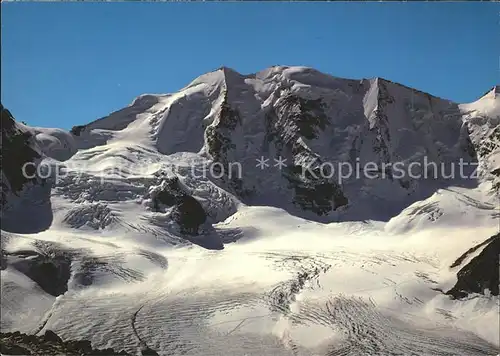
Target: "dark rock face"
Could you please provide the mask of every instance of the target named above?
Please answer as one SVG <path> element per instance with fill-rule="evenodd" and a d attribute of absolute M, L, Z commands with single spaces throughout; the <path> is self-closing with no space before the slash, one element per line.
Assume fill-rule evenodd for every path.
<path fill-rule="evenodd" d="M 225 155 L 229 149 L 235 148 L 234 144 L 231 143 L 231 133 L 241 121 L 240 115 L 236 110 L 232 109 L 227 100 L 227 93 L 226 91 L 220 110 L 218 114 L 219 122 L 218 126 L 212 126 L 208 127 L 205 134 L 207 141 L 209 154 L 213 157 L 216 162 L 227 163 Z"/>
<path fill-rule="evenodd" d="M 44 337 L 45 341 L 53 342 L 57 343 L 61 343 L 62 341 L 62 339 L 56 334 L 52 331 L 51 330 L 47 330 L 45 333 Z"/>
<path fill-rule="evenodd" d="M 231 166 L 228 159 L 229 151 L 236 149 L 236 145 L 232 141 L 231 137 L 233 132 L 241 122 L 241 114 L 229 104 L 226 91 L 224 95 L 224 100 L 221 105 L 218 115 L 218 125 L 206 127 L 205 136 L 209 155 L 213 158 L 214 162 L 221 164 L 223 168 L 217 167 L 216 171 L 219 175 L 221 169 L 223 170 L 221 178 L 221 181 L 226 184 L 228 188 L 239 196 L 244 198 L 251 194 L 251 190 L 245 188 L 241 179 L 235 172 L 231 172 Z"/>
<path fill-rule="evenodd" d="M 53 217 L 50 201 L 51 181 L 37 176 L 37 168 L 42 158 L 41 150 L 30 132 L 18 125 L 9 111 L 0 104 L 1 114 L 1 121 L 0 125 L 2 136 L 0 144 L 1 148 L 0 169 L 1 182 L 0 187 L 0 199 L 2 230 L 19 233 L 35 233 L 45 230 L 51 225 Z"/>
<path fill-rule="evenodd" d="M 90 342 L 86 340 L 72 341 L 64 341 L 56 334 L 49 330 L 43 336 L 39 336 L 23 334 L 19 332 L 9 333 L 0 333 L 0 353 L 7 355 L 84 355 L 130 355 L 124 351 L 118 352 L 110 348 L 106 349 L 93 349 Z"/>
<path fill-rule="evenodd" d="M 310 171 L 304 170 L 305 175 L 300 174 L 304 167 L 298 166 L 291 166 L 286 170 L 285 177 L 289 180 L 291 188 L 295 191 L 294 203 L 305 210 L 309 210 L 320 216 L 328 213 L 333 210 L 348 203 L 348 201 L 337 184 L 321 177 L 319 173 L 319 168 L 311 170 L 312 174 L 306 174 Z"/>
<path fill-rule="evenodd" d="M 285 94 L 278 102 L 275 108 L 275 117 L 279 119 L 273 123 L 274 128 L 285 127 L 289 133 L 303 137 L 309 140 L 317 138 L 319 133 L 327 127 L 330 123 L 325 111 L 325 106 L 321 99 L 307 99 L 291 94 Z M 286 136 L 282 138 L 288 143 L 290 137 Z"/>
<path fill-rule="evenodd" d="M 499 263 L 500 249 L 500 233 L 492 237 L 483 243 L 469 250 L 456 261 L 451 267 L 455 267 L 461 264 L 469 254 L 474 252 L 484 245 L 486 245 L 480 253 L 458 271 L 457 276 L 457 282 L 453 288 L 446 293 L 456 299 L 465 297 L 470 293 L 478 293 L 483 294 L 487 288 L 492 295 L 499 296 L 499 285 L 500 281 L 499 277 L 500 261 Z"/>
<path fill-rule="evenodd" d="M 375 133 L 375 141 L 373 147 L 374 151 L 378 153 L 382 161 L 386 163 L 390 162 L 390 154 L 388 149 L 391 139 L 389 127 L 389 119 L 386 113 L 387 107 L 395 101 L 395 100 L 390 94 L 385 82 L 381 81 L 378 83 L 379 91 L 377 99 L 378 105 L 375 111 L 375 119 L 376 125 L 370 130 Z"/>
<path fill-rule="evenodd" d="M 488 137 L 480 142 L 477 148 L 477 153 L 479 157 L 485 157 L 500 146 L 500 126 L 497 126 L 491 133 Z"/>
<path fill-rule="evenodd" d="M 40 157 L 40 154 L 34 150 L 31 144 L 31 134 L 23 131 L 16 126 L 15 121 L 11 113 L 0 104 L 1 116 L 1 120 L 0 124 L 2 135 L 1 148 L 1 164 L 0 169 L 6 181 L 2 179 L 1 188 L 1 205 L 5 204 L 9 192 L 16 195 L 23 189 L 24 185 L 30 182 L 35 183 L 39 182 L 37 178 L 26 178 L 34 174 L 35 168 L 32 166 L 26 166 L 26 177 L 23 173 L 23 167 L 26 163 L 33 162 Z"/>
<path fill-rule="evenodd" d="M 207 215 L 200 203 L 194 198 L 183 191 L 181 186 L 177 177 L 167 180 L 166 188 L 158 193 L 153 199 L 154 209 L 158 211 L 161 203 L 169 207 L 175 206 L 172 216 L 174 220 L 180 227 L 181 233 L 189 235 L 197 235 L 200 226 L 206 221 Z"/>
<path fill-rule="evenodd" d="M 6 269 L 8 264 L 7 263 L 6 254 L 5 250 L 1 249 L 0 254 L 0 270 L 2 270 Z"/>
<path fill-rule="evenodd" d="M 174 177 L 166 180 L 166 187 L 163 191 L 158 192 L 153 201 L 154 205 L 154 208 L 157 212 L 159 209 L 159 204 L 163 204 L 170 207 L 175 205 L 179 203 L 181 199 L 185 194 L 180 185 L 178 177 Z"/>
<path fill-rule="evenodd" d="M 178 203 L 174 212 L 173 216 L 175 220 L 181 227 L 181 232 L 186 234 L 197 235 L 199 226 L 203 224 L 206 220 L 206 214 L 202 206 L 196 199 L 191 196 L 183 195 Z"/>
<path fill-rule="evenodd" d="M 76 136 L 80 136 L 81 132 L 85 129 L 85 125 L 78 125 L 71 128 L 70 133 Z"/>
<path fill-rule="evenodd" d="M 92 129 L 106 129 L 121 130 L 128 126 L 136 117 L 136 115 L 141 113 L 158 103 L 158 99 L 157 96 L 151 95 L 142 95 L 135 100 L 132 104 L 120 110 L 116 111 L 105 117 L 96 120 L 85 125 L 78 125 L 71 128 L 70 133 L 76 136 L 82 136 L 85 134 L 89 134 Z M 109 126 L 110 121 L 112 124 Z M 112 120 L 106 120 L 110 118 Z"/>

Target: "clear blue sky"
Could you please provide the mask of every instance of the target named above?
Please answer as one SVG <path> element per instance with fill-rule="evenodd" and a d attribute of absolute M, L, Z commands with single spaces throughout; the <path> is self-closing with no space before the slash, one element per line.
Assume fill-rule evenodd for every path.
<path fill-rule="evenodd" d="M 380 76 L 458 102 L 472 101 L 500 81 L 500 4 L 496 3 L 271 3 L 260 2 L 244 3 L 143 3 L 139 2 L 103 3 L 4 3 L 2 7 L 2 55 L 1 100 L 17 119 L 26 121 L 31 125 L 70 128 L 74 125 L 86 123 L 127 105 L 141 93 L 164 93 L 176 91 L 199 75 L 225 65 L 243 73 L 251 73 L 273 65 L 306 65 L 338 77 L 357 78 Z"/>

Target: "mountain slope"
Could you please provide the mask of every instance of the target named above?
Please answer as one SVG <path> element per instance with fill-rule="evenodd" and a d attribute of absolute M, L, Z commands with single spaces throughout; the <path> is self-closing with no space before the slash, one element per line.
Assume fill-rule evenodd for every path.
<path fill-rule="evenodd" d="M 34 128 L 18 123 L 6 112 L 7 125 L 2 125 L 2 181 L 5 185 L 2 212 L 2 320 L 2 330 L 39 334 L 52 329 L 65 339 L 90 339 L 94 348 L 112 348 L 133 353 L 148 348 L 163 354 L 284 354 L 307 355 L 366 354 L 479 355 L 496 353 L 498 295 L 493 275 L 483 279 L 477 277 L 482 267 L 498 264 L 494 254 L 497 244 L 487 242 L 498 231 L 499 137 L 498 88 L 494 88 L 474 103 L 456 104 L 381 78 L 354 80 L 336 78 L 305 67 L 276 66 L 247 76 L 225 67 L 200 76 L 176 93 L 140 96 L 127 107 L 69 132 L 57 129 Z M 27 179 L 18 173 L 25 162 L 43 174 Z M 462 255 L 466 256 L 457 266 L 453 263 Z M 479 176 L 471 175 L 478 165 Z"/>
<path fill-rule="evenodd" d="M 379 220 L 387 221 L 401 231 L 412 227 L 416 220 L 400 212 L 414 204 L 439 204 L 441 190 L 455 192 L 451 187 L 473 189 L 477 198 L 465 200 L 458 194 L 452 193 L 466 210 L 477 199 L 486 203 L 473 218 L 491 220 L 498 175 L 496 164 L 496 129 L 498 122 L 498 89 L 494 88 L 475 103 L 456 104 L 380 78 L 360 81 L 336 78 L 305 67 L 276 66 L 251 75 L 242 75 L 226 67 L 201 76 L 176 93 L 160 95 L 141 95 L 129 106 L 91 123 L 73 128 L 70 133 L 55 129 L 32 128 L 16 123 L 20 130 L 31 136 L 31 143 L 51 174 L 46 180 L 52 187 L 52 204 L 62 204 L 49 209 L 56 213 L 28 231 L 44 230 L 48 225 L 121 231 L 133 235 L 144 231 L 175 244 L 185 239 L 220 247 L 224 239 L 210 226 L 231 216 L 242 205 L 276 206 L 294 215 L 321 222 Z M 196 228 L 183 225 L 178 204 L 158 204 L 157 194 L 164 191 L 170 179 L 176 179 L 182 196 L 201 212 Z M 18 215 L 5 208 L 3 214 L 9 232 L 28 232 L 23 224 L 10 217 Z M 435 208 L 436 224 L 445 219 L 442 208 Z M 464 173 L 458 175 L 457 166 L 465 162 Z M 138 203 L 142 206 L 138 216 L 134 210 Z M 472 176 L 479 163 L 479 177 Z"/>
<path fill-rule="evenodd" d="M 437 190 L 451 187 L 476 188 L 483 182 L 494 182 L 496 172 L 494 143 L 498 117 L 496 107 L 499 100 L 495 88 L 475 103 L 459 105 L 380 78 L 358 81 L 332 77 L 306 67 L 277 66 L 249 75 L 242 75 L 226 67 L 201 76 L 175 94 L 139 96 L 130 106 L 91 123 L 73 128 L 69 134 L 60 130 L 22 127 L 32 135 L 53 174 L 49 182 L 54 184 L 55 194 L 71 204 L 86 203 L 86 207 L 76 206 L 71 215 L 62 217 L 62 222 L 74 221 L 81 215 L 94 211 L 97 218 L 108 222 L 91 224 L 105 228 L 108 223 L 122 225 L 123 230 L 150 230 L 151 222 L 157 234 L 167 230 L 177 235 L 184 228 L 172 225 L 170 216 L 174 208 L 160 209 L 166 216 L 159 218 L 154 196 L 167 177 L 176 177 L 183 185 L 184 193 L 198 201 L 208 218 L 206 226 L 228 218 L 242 204 L 280 207 L 292 214 L 320 222 L 370 220 L 388 221 L 413 203 L 430 198 Z M 141 202 L 145 208 L 139 219 L 149 221 L 146 228 L 141 223 L 125 224 L 121 218 L 124 203 L 116 212 L 111 202 Z M 478 179 L 471 177 L 479 160 L 481 175 Z M 464 172 L 460 178 L 455 166 L 465 161 Z M 87 223 L 71 223 L 79 228 Z M 103 216 L 96 209 L 108 212 Z M 8 228 L 14 232 L 22 232 L 15 228 Z M 97 181 L 100 193 L 95 191 Z"/>

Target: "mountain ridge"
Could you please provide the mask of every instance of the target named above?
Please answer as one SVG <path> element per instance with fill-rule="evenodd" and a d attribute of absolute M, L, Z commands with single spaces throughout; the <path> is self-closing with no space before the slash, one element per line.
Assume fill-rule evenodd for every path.
<path fill-rule="evenodd" d="M 303 68 L 309 70 L 313 70 L 332 79 L 349 81 L 353 83 L 366 81 L 379 80 L 385 83 L 393 84 L 400 87 L 413 91 L 417 94 L 421 94 L 428 95 L 437 99 L 459 104 L 459 102 L 447 99 L 437 95 L 432 94 L 424 90 L 416 89 L 404 84 L 382 77 L 377 76 L 369 78 L 353 79 L 338 77 L 317 71 L 313 68 L 309 67 L 293 66 L 275 65 L 254 73 L 242 74 L 232 68 L 224 66 L 209 72 L 200 75 L 189 84 L 178 91 L 181 91 L 187 88 L 202 78 L 206 76 L 220 71 L 243 79 L 250 78 L 255 78 L 259 76 L 259 74 L 265 73 L 271 71 L 276 68 Z M 126 107 L 133 106 L 135 101 L 140 100 L 145 96 L 156 97 L 160 97 L 172 94 L 156 94 L 150 93 L 148 94 L 142 94 L 132 100 L 131 104 Z M 91 121 L 86 124 L 78 125 L 73 127 L 86 126 L 106 118 L 111 115 L 125 109 L 123 108 L 112 112 L 109 114 L 98 119 Z M 487 90 L 483 95 L 478 97 L 479 99 L 494 90 L 498 93 L 500 92 L 500 85 L 497 85 Z"/>
<path fill-rule="evenodd" d="M 391 172 L 389 179 L 368 181 L 365 177 L 334 181 L 332 177 L 317 177 L 321 169 L 344 163 L 354 164 L 373 162 L 379 166 L 418 162 L 425 156 L 440 164 L 455 164 L 460 158 L 466 161 L 485 160 L 472 150 L 471 136 L 476 148 L 480 148 L 483 141 L 477 137 L 479 131 L 471 123 L 470 113 L 478 113 L 477 104 L 457 104 L 382 78 L 355 80 L 337 78 L 308 67 L 276 66 L 245 76 L 226 66 L 200 76 L 176 93 L 157 95 L 145 94 L 138 97 L 128 106 L 88 124 L 74 127 L 69 133 L 40 128 L 30 129 L 44 156 L 61 161 L 90 164 L 95 172 L 112 170 L 124 164 L 128 169 L 139 162 L 142 155 L 161 168 L 162 157 L 183 152 L 195 154 L 200 158 L 220 165 L 221 177 L 208 180 L 246 204 L 279 205 L 294 214 L 322 221 L 361 219 L 389 219 L 411 203 L 426 198 L 438 188 L 451 184 L 444 180 L 439 183 L 405 177 L 394 180 Z M 261 172 L 255 166 L 257 159 L 264 156 L 270 160 L 283 159 L 288 163 L 282 170 Z M 386 216 L 374 215 L 373 199 L 386 199 L 392 202 L 401 201 Z M 480 108 L 498 105 L 489 96 L 478 99 Z M 229 166 L 238 163 L 244 175 L 235 178 Z M 85 159 L 85 150 L 98 152 L 90 162 Z M 364 212 L 355 207 L 356 203 L 369 206 Z M 130 150 L 137 150 L 136 159 L 129 155 Z M 458 179 L 454 184 L 474 183 Z M 386 193 L 392 185 L 392 194 Z M 114 157 L 124 162 L 119 164 Z"/>
<path fill-rule="evenodd" d="M 0 260 L 2 291 L 2 334 L 12 346 L 65 349 L 68 343 L 45 343 L 42 334 L 50 329 L 64 340 L 89 340 L 78 343 L 85 348 L 123 350 L 130 354 L 226 354 L 321 355 L 346 354 L 485 355 L 498 351 L 498 273 L 482 271 L 497 266 L 500 171 L 500 115 L 497 94 L 489 94 L 470 104 L 456 104 L 379 79 L 357 81 L 337 79 L 303 67 L 274 67 L 247 77 L 226 69 L 202 75 L 174 94 L 138 96 L 129 106 L 71 131 L 24 126 L 2 110 L 2 154 L 2 232 Z M 29 178 L 19 173 L 27 164 Z M 18 152 L 30 153 L 19 159 Z M 457 170 L 465 162 L 464 172 Z"/>

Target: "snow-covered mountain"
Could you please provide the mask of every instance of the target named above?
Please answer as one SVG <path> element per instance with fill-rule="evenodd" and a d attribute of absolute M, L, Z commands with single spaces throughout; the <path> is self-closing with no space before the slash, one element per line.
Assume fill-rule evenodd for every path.
<path fill-rule="evenodd" d="M 122 349 L 132 352 L 149 347 L 165 354 L 329 354 L 385 354 L 466 355 L 494 353 L 499 327 L 486 330 L 482 326 L 495 321 L 498 304 L 498 271 L 480 272 L 498 265 L 498 189 L 500 182 L 500 94 L 497 86 L 473 103 L 457 104 L 381 78 L 357 80 L 336 78 L 305 67 L 276 66 L 247 76 L 225 67 L 201 76 L 176 93 L 160 95 L 143 94 L 125 108 L 69 132 L 59 129 L 35 128 L 16 122 L 2 106 L 2 290 L 2 330 L 42 333 L 48 328 L 69 339 L 90 339 L 95 347 Z M 265 314 L 252 324 L 251 319 L 260 312 Z M 81 314 L 70 319 L 64 316 L 77 311 Z M 19 174 L 25 164 L 29 174 Z"/>

